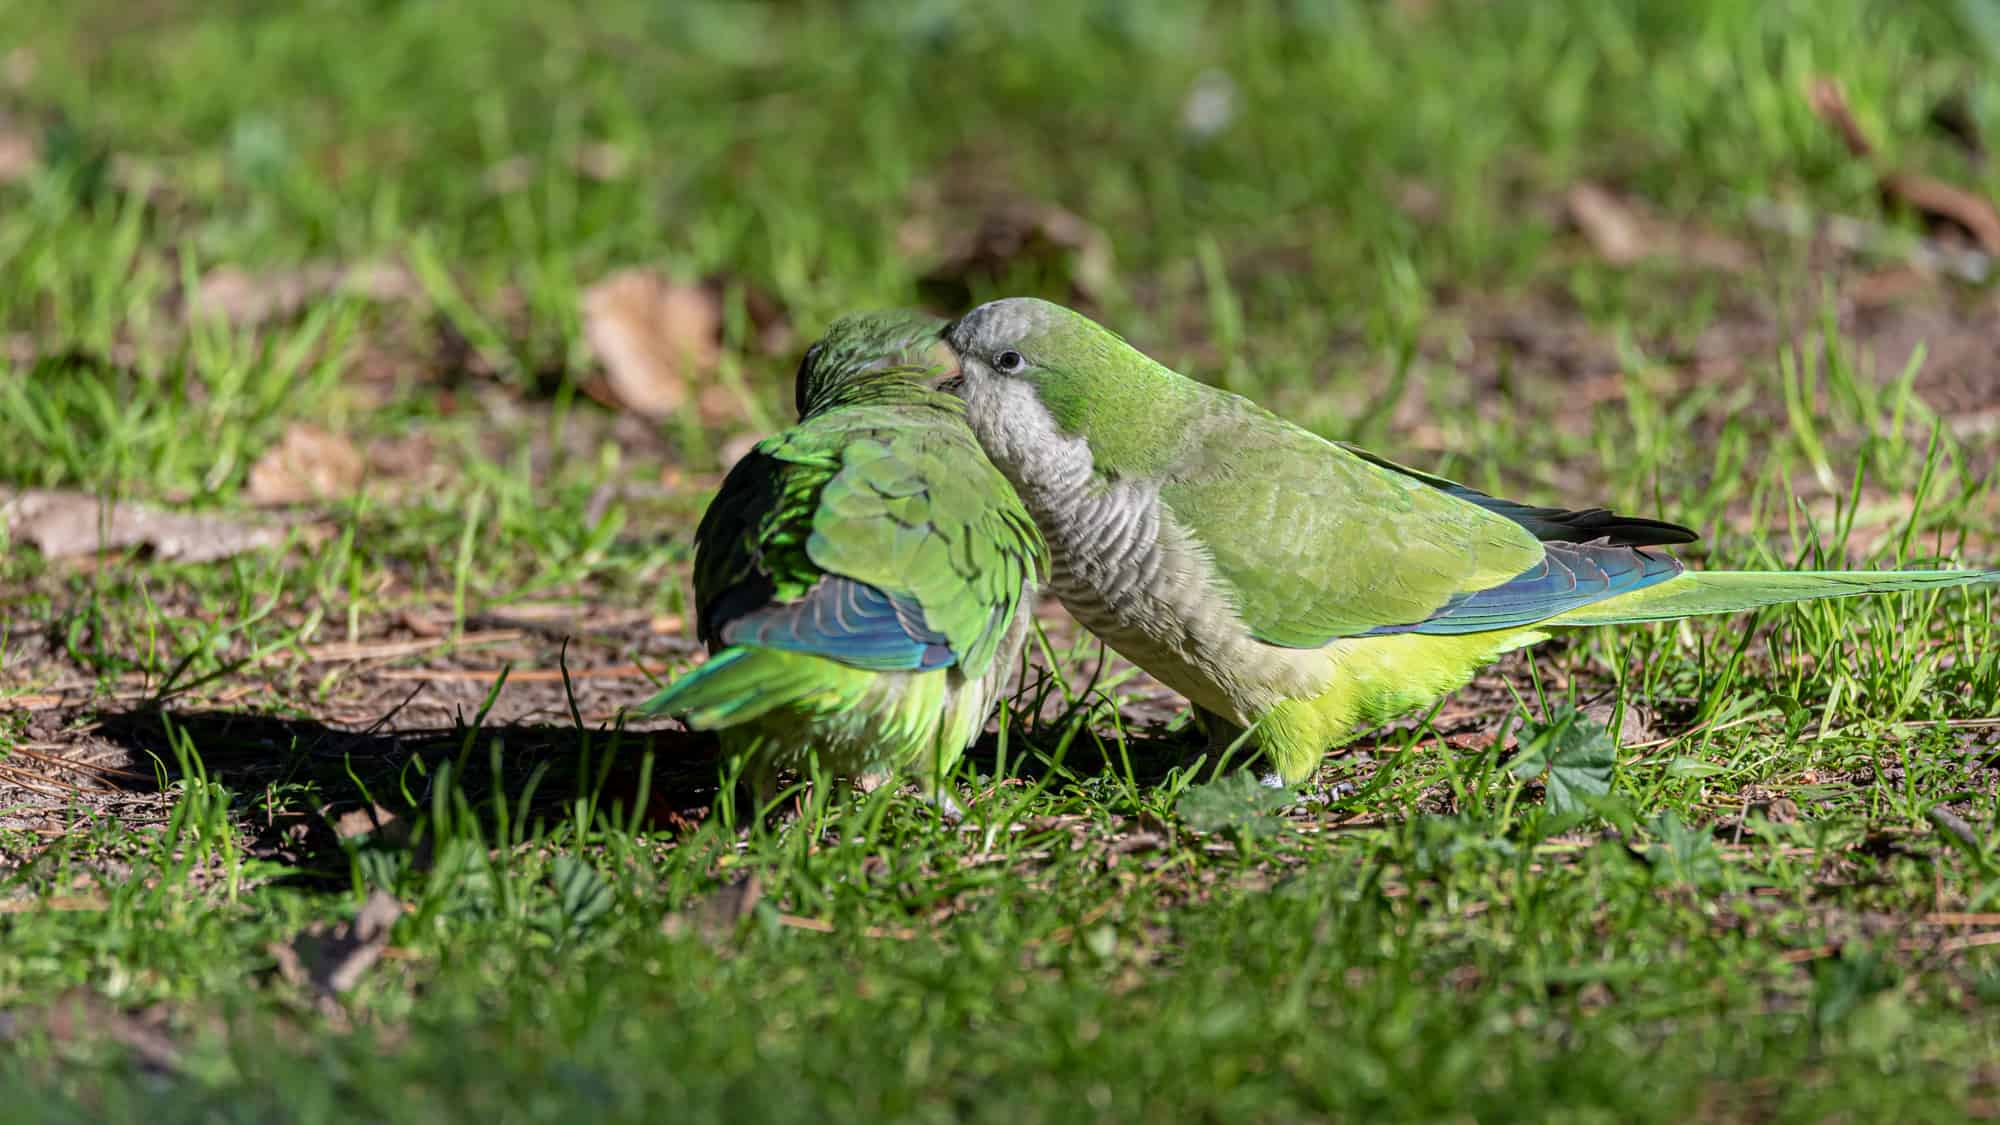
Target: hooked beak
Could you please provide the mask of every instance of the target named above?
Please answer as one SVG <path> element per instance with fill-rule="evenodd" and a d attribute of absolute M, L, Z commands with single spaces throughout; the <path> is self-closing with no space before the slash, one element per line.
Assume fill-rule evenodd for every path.
<path fill-rule="evenodd" d="M 925 352 L 928 365 L 937 373 L 928 381 L 933 388 L 963 397 L 964 374 L 959 355 L 946 340 L 939 339 Z"/>

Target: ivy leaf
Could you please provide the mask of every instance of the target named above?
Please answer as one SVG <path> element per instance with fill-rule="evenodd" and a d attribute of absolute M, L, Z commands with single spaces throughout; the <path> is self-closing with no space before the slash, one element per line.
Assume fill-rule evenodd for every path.
<path fill-rule="evenodd" d="M 1263 785 L 1247 770 L 1233 772 L 1214 782 L 1190 788 L 1177 803 L 1176 812 L 1191 829 L 1204 832 L 1234 831 L 1246 837 L 1268 838 L 1277 834 L 1282 822 L 1276 814 L 1294 799 L 1290 789 L 1276 789 Z"/>
<path fill-rule="evenodd" d="M 1558 815 L 1590 810 L 1592 799 L 1608 794 L 1617 762 L 1617 747 L 1602 725 L 1567 706 L 1555 712 L 1545 724 L 1526 723 L 1518 736 L 1521 751 L 1508 766 L 1513 775 L 1525 779 L 1545 777 L 1545 806 Z"/>

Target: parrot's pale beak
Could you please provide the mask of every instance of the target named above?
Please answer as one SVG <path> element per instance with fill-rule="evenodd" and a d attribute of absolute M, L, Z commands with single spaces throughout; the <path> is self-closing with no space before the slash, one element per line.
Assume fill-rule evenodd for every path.
<path fill-rule="evenodd" d="M 937 373 L 930 382 L 933 387 L 963 397 L 963 369 L 957 352 L 946 341 L 938 340 L 927 352 L 926 358 Z"/>

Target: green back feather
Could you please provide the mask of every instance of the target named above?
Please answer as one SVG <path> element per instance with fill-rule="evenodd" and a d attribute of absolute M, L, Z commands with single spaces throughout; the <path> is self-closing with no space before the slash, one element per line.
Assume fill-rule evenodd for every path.
<path fill-rule="evenodd" d="M 1032 521 L 1006 481 L 985 457 L 964 420 L 964 402 L 932 386 L 939 369 L 918 365 L 932 359 L 942 321 L 905 314 L 870 315 L 839 320 L 809 355 L 798 376 L 806 415 L 799 424 L 763 442 L 732 470 L 698 530 L 695 578 L 698 625 L 711 648 L 720 645 L 720 626 L 732 613 L 800 599 L 826 574 L 841 575 L 918 605 L 927 628 L 944 635 L 967 676 L 984 674 L 1020 604 L 1023 585 L 1045 573 L 1046 551 Z"/>

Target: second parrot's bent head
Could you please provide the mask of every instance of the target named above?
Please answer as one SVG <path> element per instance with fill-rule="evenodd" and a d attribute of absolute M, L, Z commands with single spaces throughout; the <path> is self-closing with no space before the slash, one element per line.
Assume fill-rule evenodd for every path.
<path fill-rule="evenodd" d="M 795 380 L 795 402 L 801 418 L 808 417 L 833 400 L 836 392 L 859 378 L 895 368 L 941 380 L 957 375 L 957 359 L 942 337 L 945 321 L 919 312 L 896 310 L 850 314 L 832 321 L 821 338 L 806 351 Z"/>

